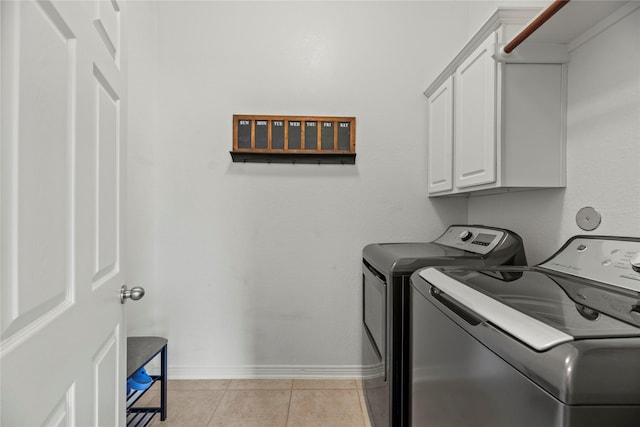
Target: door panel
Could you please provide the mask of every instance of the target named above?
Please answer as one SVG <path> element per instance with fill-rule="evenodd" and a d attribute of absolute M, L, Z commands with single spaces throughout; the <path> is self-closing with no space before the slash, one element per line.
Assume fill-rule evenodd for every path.
<path fill-rule="evenodd" d="M 47 418 L 43 425 L 47 427 L 59 427 L 73 425 L 73 419 L 72 404 L 74 401 L 74 386 L 68 390 L 63 399 L 56 405 L 51 413 Z"/>
<path fill-rule="evenodd" d="M 33 3 L 27 3 L 19 10 L 10 10 L 3 14 L 3 30 L 6 21 L 8 37 L 3 33 L 3 64 L 11 65 L 8 75 L 3 75 L 3 131 L 7 125 L 8 135 L 3 132 L 3 223 L 9 227 L 3 227 L 2 334 L 3 341 L 18 334 L 29 335 L 38 323 L 45 322 L 47 317 L 55 311 L 61 311 L 69 305 L 71 282 L 68 268 L 71 257 L 70 227 L 67 221 L 71 207 L 71 185 L 68 174 L 70 153 L 73 147 L 72 128 L 73 85 L 70 81 L 74 50 L 73 41 L 67 38 L 68 28 L 57 19 L 59 25 L 54 25 L 51 13 Z M 20 46 L 13 42 L 5 52 L 5 42 L 20 40 Z M 32 269 L 31 260 L 38 262 L 41 268 Z"/>
<path fill-rule="evenodd" d="M 453 77 L 449 77 L 428 99 L 428 129 L 428 192 L 433 193 L 451 190 L 453 185 Z"/>
<path fill-rule="evenodd" d="M 117 273 L 118 259 L 118 245 L 117 238 L 119 234 L 118 211 L 119 188 L 118 181 L 119 172 L 118 167 L 119 138 L 118 131 L 120 127 L 120 99 L 115 90 L 101 71 L 94 65 L 94 75 L 96 87 L 97 99 L 96 108 L 97 112 L 96 165 L 96 190 L 95 188 L 97 210 L 96 227 L 97 234 L 95 251 L 96 253 L 94 282 L 100 281 L 101 278 Z"/>
<path fill-rule="evenodd" d="M 491 55 L 498 36 L 494 33 L 468 58 L 462 63 L 456 72 L 455 107 L 456 114 L 454 127 L 455 153 L 455 188 L 462 188 L 496 182 L 496 107 L 496 64 Z"/>
<path fill-rule="evenodd" d="M 119 406 L 117 401 L 111 398 L 118 393 L 118 388 L 122 382 L 118 379 L 119 349 L 120 342 L 119 337 L 119 328 L 117 327 L 101 347 L 93 359 L 93 364 L 94 378 L 96 393 L 93 400 L 93 405 L 95 417 L 95 425 L 100 426 L 110 426 L 117 425 Z"/>
<path fill-rule="evenodd" d="M 124 131 L 125 63 L 120 62 L 124 9 L 115 2 L 25 1 L 0 1 L 1 35 L 1 179 L 0 230 L 1 238 L 0 266 L 1 276 L 0 368 L 2 372 L 0 425 L 19 426 L 125 425 L 125 338 L 124 311 L 119 300 L 119 290 L 124 281 L 121 265 L 124 154 L 126 143 Z M 104 26 L 114 39 L 112 51 L 107 48 L 95 22 L 108 20 Z"/>
<path fill-rule="evenodd" d="M 96 18 L 94 22 L 95 27 L 105 47 L 109 52 L 113 60 L 119 65 L 120 45 L 120 6 L 119 2 L 115 0 L 103 1 L 97 2 L 97 7 Z"/>

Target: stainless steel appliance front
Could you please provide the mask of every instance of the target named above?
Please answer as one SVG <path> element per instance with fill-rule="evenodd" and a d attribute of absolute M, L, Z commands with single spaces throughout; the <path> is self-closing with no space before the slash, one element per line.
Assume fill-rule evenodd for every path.
<path fill-rule="evenodd" d="M 534 267 L 452 268 L 426 268 L 412 274 L 410 291 L 412 336 L 412 393 L 411 416 L 413 426 L 464 427 L 472 425 L 498 427 L 598 427 L 605 426 L 628 427 L 637 426 L 640 418 L 640 319 L 640 273 L 633 262 L 640 253 L 640 239 L 593 236 L 577 236 L 569 240 L 549 261 Z"/>

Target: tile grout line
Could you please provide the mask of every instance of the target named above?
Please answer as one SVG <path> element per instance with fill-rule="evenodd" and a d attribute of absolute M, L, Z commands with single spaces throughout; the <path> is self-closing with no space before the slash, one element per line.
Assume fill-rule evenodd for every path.
<path fill-rule="evenodd" d="M 287 427 L 289 423 L 289 419 L 293 397 L 293 381 L 292 383 L 292 387 L 289 391 L 289 401 L 286 415 L 285 420 L 284 427 Z"/>
<path fill-rule="evenodd" d="M 231 381 L 229 381 L 229 382 L 226 387 L 226 388 L 223 389 L 223 394 L 219 400 L 215 408 L 212 412 L 211 415 L 207 421 L 206 426 L 209 426 L 212 421 L 214 418 L 217 411 L 226 395 L 228 390 L 231 383 Z"/>
<path fill-rule="evenodd" d="M 287 427 L 288 425 L 289 418 L 291 407 L 292 400 L 293 396 L 293 385 L 296 379 L 292 379 L 291 382 L 291 386 L 289 389 L 289 399 L 286 416 L 285 419 L 284 427 Z"/>
<path fill-rule="evenodd" d="M 365 427 L 367 426 L 368 417 L 368 413 L 366 412 L 364 406 L 363 408 L 364 396 L 362 390 L 356 390 L 358 397 L 359 404 L 362 417 L 362 426 Z"/>

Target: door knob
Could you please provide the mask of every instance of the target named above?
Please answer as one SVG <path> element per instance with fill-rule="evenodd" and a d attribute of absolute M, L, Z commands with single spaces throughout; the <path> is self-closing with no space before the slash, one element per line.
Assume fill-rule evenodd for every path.
<path fill-rule="evenodd" d="M 128 289 L 126 285 L 123 285 L 121 289 L 120 296 L 121 304 L 125 303 L 127 299 L 138 300 L 144 296 L 145 292 L 144 288 L 140 287 L 135 287 Z"/>

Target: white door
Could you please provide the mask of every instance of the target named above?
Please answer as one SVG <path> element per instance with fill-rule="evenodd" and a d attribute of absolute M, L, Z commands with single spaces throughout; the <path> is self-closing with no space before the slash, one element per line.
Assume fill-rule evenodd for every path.
<path fill-rule="evenodd" d="M 429 194 L 453 189 L 453 174 L 452 170 L 453 166 L 453 77 L 449 77 L 428 99 L 428 163 L 427 167 L 428 179 L 428 190 Z"/>
<path fill-rule="evenodd" d="M 493 33 L 477 50 L 459 66 L 455 76 L 455 134 L 454 138 L 455 164 L 455 187 L 460 188 L 496 182 L 496 69 L 497 65 L 492 55 L 497 38 L 497 34 Z"/>
<path fill-rule="evenodd" d="M 124 44 L 124 4 L 117 0 L 75 2 L 51 0 L 10 2 L 1 2 L 1 87 L 2 93 L 1 140 L 1 334 L 0 338 L 1 400 L 0 424 L 4 427 L 23 426 L 124 426 L 125 414 L 124 402 L 126 361 L 124 311 L 119 299 L 120 288 L 124 281 L 121 261 L 123 236 L 123 178 L 125 151 L 125 71 L 121 49 Z"/>

